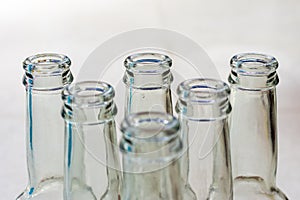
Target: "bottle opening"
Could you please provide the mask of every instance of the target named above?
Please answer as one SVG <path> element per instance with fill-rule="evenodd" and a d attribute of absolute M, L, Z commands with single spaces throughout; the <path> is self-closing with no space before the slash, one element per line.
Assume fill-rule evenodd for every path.
<path fill-rule="evenodd" d="M 273 57 L 268 55 L 255 53 L 241 53 L 243 54 L 238 54 L 233 57 L 230 62 L 231 68 L 231 72 L 229 76 L 228 81 L 240 89 L 249 91 L 253 91 L 266 90 L 272 88 L 278 84 L 279 80 L 276 71 L 278 67 L 278 61 Z"/>
<path fill-rule="evenodd" d="M 183 148 L 179 133 L 180 126 L 178 120 L 174 117 L 166 113 L 158 112 L 142 112 L 128 115 L 121 124 L 121 129 L 123 133 L 120 143 L 120 150 L 123 155 L 123 164 L 125 172 L 136 173 L 152 172 L 167 167 L 174 161 L 178 159 Z"/>
<path fill-rule="evenodd" d="M 123 133 L 120 143 L 120 149 L 122 153 L 130 157 L 131 162 L 137 162 L 141 165 L 138 167 L 144 171 L 154 171 L 162 168 L 170 164 L 171 161 L 178 158 L 179 154 L 182 150 L 182 143 L 179 135 L 179 131 L 180 127 L 179 122 L 175 117 L 166 113 L 158 112 L 141 112 L 139 113 L 131 114 L 127 116 L 124 120 L 121 125 L 121 130 Z M 133 169 L 129 169 L 130 171 Z"/>
<path fill-rule="evenodd" d="M 90 106 L 95 105 L 102 104 L 111 100 L 112 100 L 115 94 L 114 90 L 112 86 L 104 82 L 92 81 L 82 81 L 84 82 L 80 82 L 72 84 L 66 87 L 64 91 L 63 92 L 62 97 L 66 104 L 69 104 L 74 103 L 80 106 Z"/>
<path fill-rule="evenodd" d="M 71 64 L 71 60 L 66 56 L 61 54 L 49 53 L 45 53 L 43 54 L 38 54 L 27 58 L 23 63 L 23 67 L 27 73 L 37 73 L 43 75 L 43 74 L 47 75 L 52 74 L 60 74 L 67 70 L 70 66 Z"/>
<path fill-rule="evenodd" d="M 231 111 L 231 106 L 229 100 L 230 89 L 228 85 L 220 80 L 210 79 L 197 79 L 193 79 L 187 80 L 178 85 L 177 92 L 179 100 L 177 102 L 176 107 L 176 111 L 186 117 L 190 120 L 201 121 L 212 121 L 224 119 Z"/>
<path fill-rule="evenodd" d="M 249 76 L 263 76 L 267 75 L 267 76 L 272 73 L 275 72 L 278 67 L 278 61 L 273 57 L 268 55 L 255 53 L 244 53 L 236 55 L 231 59 L 230 64 L 231 66 L 233 71 L 238 74 Z"/>
<path fill-rule="evenodd" d="M 140 73 L 159 74 L 164 72 L 167 70 L 169 70 L 172 65 L 172 60 L 166 55 L 161 54 L 157 53 L 137 53 L 139 54 L 135 54 L 131 55 L 125 59 L 124 64 L 127 70 L 128 70 L 135 73 Z"/>
<path fill-rule="evenodd" d="M 130 114 L 130 115 L 126 117 L 121 125 L 121 129 L 125 137 L 134 140 L 142 140 L 162 142 L 169 142 L 172 138 L 177 137 L 177 133 L 180 127 L 178 120 L 173 116 L 166 113 L 158 112 L 141 112 L 139 113 Z"/>
<path fill-rule="evenodd" d="M 179 85 L 177 89 L 177 93 L 180 99 L 187 102 L 195 102 L 203 104 L 208 104 L 220 101 L 220 100 L 227 99 L 230 93 L 230 91 L 229 86 L 225 83 L 221 81 L 213 79 L 191 79 L 183 82 Z"/>

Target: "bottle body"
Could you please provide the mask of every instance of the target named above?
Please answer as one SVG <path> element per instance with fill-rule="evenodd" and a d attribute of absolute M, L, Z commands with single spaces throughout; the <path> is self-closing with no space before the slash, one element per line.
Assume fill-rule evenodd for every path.
<path fill-rule="evenodd" d="M 209 79 L 192 79 L 183 82 L 179 85 L 177 91 L 179 99 L 176 105 L 176 109 L 181 123 L 183 127 L 181 131 L 181 136 L 184 141 L 184 152 L 181 159 L 181 175 L 185 185 L 185 196 L 192 196 L 192 199 L 204 200 L 209 199 L 232 199 L 232 189 L 231 166 L 230 154 L 229 143 L 230 145 L 227 117 L 231 110 L 229 99 L 229 89 L 227 85 L 220 81 Z"/>
<path fill-rule="evenodd" d="M 182 144 L 178 134 L 179 128 L 179 123 L 177 119 L 165 113 L 153 112 L 141 112 L 143 113 L 132 114 L 126 117 L 122 124 L 122 129 L 123 135 L 120 144 L 120 148 L 122 152 L 123 156 L 122 160 L 123 164 L 123 184 L 121 196 L 121 200 L 141 199 L 145 200 L 160 199 L 169 199 L 180 200 L 185 199 L 182 195 L 183 186 L 180 177 L 180 168 L 178 160 L 182 148 Z"/>
<path fill-rule="evenodd" d="M 277 127 L 276 86 L 278 83 L 278 77 L 276 71 L 278 64 L 276 58 L 262 54 L 240 54 L 233 57 L 231 61 L 232 72 L 229 77 L 229 81 L 231 85 L 232 94 L 231 99 L 233 110 L 230 120 L 230 124 L 232 164 L 234 185 L 234 198 L 238 200 L 243 199 L 288 199 L 276 186 L 277 156 L 278 152 L 277 141 Z"/>
<path fill-rule="evenodd" d="M 134 113 L 146 111 L 162 111 L 171 114 L 173 113 L 171 92 L 170 85 L 173 80 L 173 77 L 170 70 L 172 63 L 171 59 L 168 56 L 156 53 L 141 53 L 139 54 L 135 54 L 127 57 L 124 63 L 126 70 L 123 79 L 123 81 L 126 86 L 125 109 L 125 116 L 131 113 Z"/>
<path fill-rule="evenodd" d="M 39 54 L 28 58 L 24 62 L 24 68 L 26 72 L 23 81 L 26 88 L 26 100 L 27 104 L 26 117 L 26 138 L 27 160 L 27 164 L 29 179 L 28 187 L 25 190 L 17 199 L 62 199 L 63 183 L 63 159 L 64 139 L 62 135 L 64 131 L 63 121 L 60 117 L 61 101 L 61 90 L 73 80 L 72 75 L 69 70 L 70 60 L 66 56 L 57 54 Z M 51 159 L 47 158 L 51 155 Z"/>
<path fill-rule="evenodd" d="M 87 199 L 85 200 L 108 199 L 119 199 L 120 168 L 116 145 L 117 141 L 116 134 L 116 127 L 114 117 L 117 111 L 113 101 L 114 91 L 111 86 L 103 82 L 86 81 L 88 82 L 80 82 L 70 86 L 65 89 L 63 94 L 64 106 L 62 111 L 62 115 L 65 120 L 65 169 L 64 192 L 64 199 L 68 200 Z"/>

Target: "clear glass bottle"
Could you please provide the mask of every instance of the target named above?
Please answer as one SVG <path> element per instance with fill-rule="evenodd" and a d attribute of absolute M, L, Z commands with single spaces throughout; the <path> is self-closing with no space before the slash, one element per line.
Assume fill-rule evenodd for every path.
<path fill-rule="evenodd" d="M 26 119 L 26 140 L 28 176 L 29 180 L 28 185 L 24 192 L 19 195 L 18 200 L 33 199 L 46 200 L 63 199 L 63 161 L 64 139 L 63 135 L 64 131 L 64 123 L 60 116 L 61 104 L 61 92 L 64 87 L 72 82 L 73 78 L 69 68 L 71 64 L 70 59 L 66 56 L 58 54 L 50 54 L 40 54 L 29 57 L 23 62 L 23 66 L 25 73 L 23 83 L 26 88 L 26 98 L 27 102 Z"/>
<path fill-rule="evenodd" d="M 176 108 L 182 128 L 181 133 L 184 149 L 181 161 L 181 174 L 185 187 L 184 195 L 192 199 L 205 200 L 227 200 L 232 199 L 232 187 L 231 166 L 229 142 L 229 135 L 227 118 L 231 110 L 229 99 L 229 95 L 230 91 L 228 86 L 222 81 L 211 79 L 191 79 L 183 82 L 178 86 L 177 93 L 179 98 L 177 103 Z"/>
<path fill-rule="evenodd" d="M 114 117 L 117 112 L 113 99 L 115 94 L 112 86 L 104 82 L 90 81 L 85 81 L 70 85 L 63 90 L 62 98 L 64 102 L 64 106 L 62 110 L 62 116 L 65 121 L 65 173 L 64 194 L 65 200 L 94 200 L 99 199 L 104 200 L 115 200 L 119 199 L 119 185 L 121 180 L 117 141 L 116 128 Z"/>
<path fill-rule="evenodd" d="M 278 153 L 277 144 L 276 87 L 279 81 L 276 70 L 278 66 L 278 62 L 274 57 L 262 54 L 251 53 L 237 54 L 230 60 L 231 72 L 228 79 L 231 85 L 232 94 L 231 99 L 233 110 L 231 115 L 230 124 L 232 162 L 234 186 L 234 198 L 237 200 L 270 199 L 275 200 L 288 198 L 276 187 L 277 153 Z"/>
<path fill-rule="evenodd" d="M 123 133 L 120 143 L 120 149 L 123 155 L 123 187 L 121 195 L 121 200 L 180 200 L 184 199 L 182 196 L 182 182 L 180 178 L 180 172 L 178 159 L 182 150 L 182 143 L 178 133 L 180 128 L 178 120 L 169 114 L 157 112 L 142 112 L 128 115 L 120 126 Z"/>
<path fill-rule="evenodd" d="M 124 62 L 126 69 L 123 79 L 123 81 L 126 86 L 125 114 L 125 116 L 132 113 L 147 111 L 160 111 L 165 112 L 171 114 L 173 113 L 171 93 L 170 85 L 173 81 L 173 77 L 170 69 L 172 64 L 172 60 L 167 56 L 162 54 L 156 53 L 140 53 L 128 56 Z"/>

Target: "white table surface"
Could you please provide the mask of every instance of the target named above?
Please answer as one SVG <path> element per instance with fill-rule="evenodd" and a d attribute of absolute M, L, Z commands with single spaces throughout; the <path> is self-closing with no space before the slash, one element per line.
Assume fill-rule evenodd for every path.
<path fill-rule="evenodd" d="M 27 182 L 27 176 L 25 154 L 25 134 L 24 130 L 25 92 L 21 79 L 23 73 L 22 62 L 27 56 L 40 52 L 59 52 L 69 55 L 73 62 L 72 68 L 75 75 L 79 72 L 81 65 L 92 51 L 103 42 L 118 33 L 138 28 L 149 27 L 164 28 L 176 31 L 188 36 L 202 46 L 218 68 L 221 76 L 225 81 L 229 70 L 228 63 L 231 56 L 237 53 L 250 51 L 263 52 L 273 55 L 279 60 L 280 66 L 278 71 L 281 81 L 278 87 L 279 157 L 277 182 L 281 189 L 293 200 L 300 196 L 300 152 L 299 137 L 300 123 L 300 25 L 300 1 L 292 0 L 283 1 L 275 0 L 255 0 L 246 2 L 238 0 L 218 1 L 183 1 L 175 0 L 171 1 L 147 0 L 123 0 L 81 1 L 77 0 L 55 1 L 45 0 L 47 1 L 30 0 L 24 1 L 13 0 L 0 2 L 0 47 L 1 69 L 0 89 L 1 93 L 0 104 L 0 122 L 1 128 L 0 153 L 0 185 L 1 199 L 13 199 L 24 189 Z"/>

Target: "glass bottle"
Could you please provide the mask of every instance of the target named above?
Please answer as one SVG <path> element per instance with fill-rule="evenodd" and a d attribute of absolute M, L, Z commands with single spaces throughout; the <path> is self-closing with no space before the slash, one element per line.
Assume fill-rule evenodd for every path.
<path fill-rule="evenodd" d="M 231 110 L 229 99 L 229 95 L 230 91 L 228 86 L 221 81 L 212 79 L 191 79 L 183 82 L 177 87 L 178 100 L 176 108 L 182 128 L 181 133 L 181 137 L 183 141 L 184 150 L 181 160 L 181 174 L 185 187 L 184 195 L 192 199 L 205 200 L 225 200 L 232 199 L 232 187 L 231 166 L 229 142 L 229 135 L 227 118 Z"/>
<path fill-rule="evenodd" d="M 104 200 L 117 200 L 119 197 L 120 170 L 117 141 L 116 128 L 114 117 L 117 113 L 117 109 L 113 100 L 115 94 L 112 86 L 104 82 L 90 81 L 86 81 L 73 84 L 66 87 L 62 94 L 62 98 L 64 102 L 64 106 L 62 110 L 62 116 L 65 121 L 65 173 L 64 194 L 65 200 L 94 200 L 99 199 Z"/>
<path fill-rule="evenodd" d="M 262 54 L 252 53 L 237 54 L 230 60 L 231 72 L 228 79 L 231 85 L 232 94 L 231 99 L 233 110 L 231 115 L 230 126 L 232 157 L 232 162 L 234 186 L 234 198 L 237 200 L 252 199 L 270 199 L 275 200 L 288 198 L 276 187 L 277 153 L 278 153 L 277 144 L 276 87 L 279 81 L 276 70 L 278 66 L 278 62 L 274 57 Z"/>
<path fill-rule="evenodd" d="M 38 54 L 27 58 L 23 63 L 25 74 L 23 78 L 23 83 L 26 89 L 26 101 L 27 105 L 26 116 L 26 138 L 27 160 L 27 165 L 29 182 L 24 192 L 17 197 L 18 200 L 32 199 L 47 200 L 57 199 L 55 200 L 63 199 L 63 159 L 64 139 L 63 135 L 64 131 L 64 125 L 63 121 L 60 117 L 61 101 L 61 92 L 64 87 L 72 82 L 73 78 L 69 68 L 71 64 L 70 60 L 66 55 L 47 53 L 45 54 Z"/>
<path fill-rule="evenodd" d="M 178 133 L 180 128 L 178 120 L 169 114 L 157 112 L 141 112 L 139 113 L 131 114 L 127 116 L 121 125 L 121 129 L 123 133 L 120 143 L 120 149 L 123 155 L 122 157 L 123 165 L 123 186 L 121 196 L 121 200 L 182 200 L 182 182 L 180 179 L 180 172 L 178 159 L 182 148 L 182 143 Z"/>
<path fill-rule="evenodd" d="M 170 85 L 173 81 L 173 77 L 170 69 L 172 65 L 172 60 L 167 56 L 162 54 L 156 53 L 139 53 L 128 56 L 124 62 L 126 69 L 123 79 L 123 81 L 126 86 L 125 114 L 125 116 L 131 113 L 146 111 L 160 111 L 172 114 L 173 111 Z"/>

